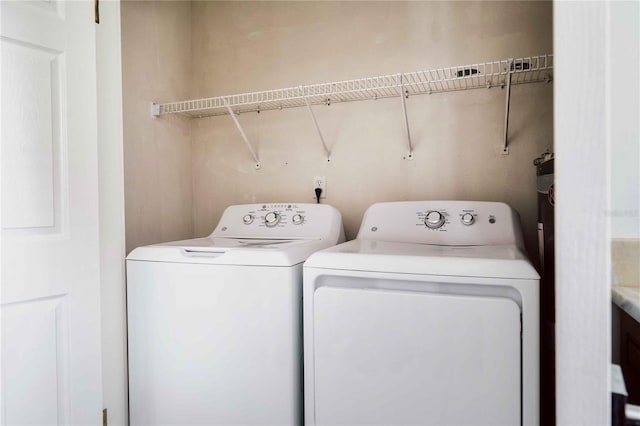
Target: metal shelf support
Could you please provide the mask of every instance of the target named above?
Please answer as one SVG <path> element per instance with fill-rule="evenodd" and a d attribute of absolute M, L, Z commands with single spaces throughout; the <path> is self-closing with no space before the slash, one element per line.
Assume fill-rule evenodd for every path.
<path fill-rule="evenodd" d="M 412 160 L 413 158 L 413 149 L 409 124 L 408 116 L 407 112 L 406 99 L 408 97 L 408 93 L 405 93 L 405 90 L 403 82 L 403 73 L 398 74 L 398 78 L 400 90 L 400 97 L 402 101 L 402 105 L 405 122 L 405 126 L 408 148 L 408 153 L 405 159 Z"/>
<path fill-rule="evenodd" d="M 304 100 L 310 114 L 314 123 L 322 144 L 328 163 L 331 163 L 331 155 L 330 151 L 327 146 L 323 135 L 312 108 L 307 97 L 308 96 L 303 95 Z M 303 91 L 305 87 L 301 86 L 301 91 Z"/>
<path fill-rule="evenodd" d="M 247 137 L 234 112 L 229 104 L 228 100 L 226 98 L 222 98 L 227 109 L 229 114 L 233 120 L 238 130 L 239 131 L 244 142 L 251 154 L 255 162 L 255 168 L 260 170 L 261 165 L 260 161 Z"/>
<path fill-rule="evenodd" d="M 509 155 L 508 140 L 508 128 L 509 118 L 510 100 L 511 82 L 514 65 L 513 59 L 511 57 L 508 61 L 506 73 L 506 90 L 505 111 L 504 132 L 504 136 L 503 145 L 501 153 L 503 155 Z"/>

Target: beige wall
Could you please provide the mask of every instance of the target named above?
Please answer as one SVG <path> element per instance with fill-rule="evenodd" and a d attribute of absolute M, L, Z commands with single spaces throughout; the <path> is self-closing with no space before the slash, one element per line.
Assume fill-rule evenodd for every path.
<path fill-rule="evenodd" d="M 123 83 L 125 196 L 127 253 L 139 245 L 191 237 L 193 233 L 192 209 L 191 124 L 187 119 L 174 116 L 153 119 L 150 115 L 150 102 L 155 101 L 166 101 L 189 98 L 191 85 L 191 2 L 145 1 L 123 1 L 121 7 Z"/>
<path fill-rule="evenodd" d="M 332 164 L 326 164 L 316 131 L 306 109 L 298 109 L 245 114 L 238 116 L 250 140 L 256 145 L 263 167 L 257 171 L 229 116 L 192 120 L 194 236 L 210 233 L 227 204 L 282 201 L 312 202 L 312 176 L 327 176 L 327 202 L 342 211 L 348 238 L 355 238 L 364 210 L 372 203 L 382 201 L 434 199 L 504 200 L 518 210 L 522 216 L 529 253 L 536 255 L 536 197 L 533 158 L 553 145 L 552 83 L 513 87 L 510 126 L 511 154 L 505 157 L 496 152 L 502 142 L 505 92 L 499 88 L 411 97 L 407 104 L 415 148 L 413 161 L 403 160 L 407 150 L 400 99 L 392 99 L 315 107 L 316 115 L 332 153 Z M 536 54 L 552 53 L 552 10 L 550 2 L 192 2 L 193 96 L 203 97 L 402 72 Z"/>
<path fill-rule="evenodd" d="M 612 267 L 613 272 L 612 277 L 612 286 L 618 286 L 633 287 L 640 288 L 640 257 L 640 239 L 613 239 L 611 243 Z"/>

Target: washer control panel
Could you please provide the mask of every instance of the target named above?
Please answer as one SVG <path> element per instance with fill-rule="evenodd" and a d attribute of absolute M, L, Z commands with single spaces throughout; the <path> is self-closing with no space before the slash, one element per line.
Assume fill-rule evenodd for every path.
<path fill-rule="evenodd" d="M 423 202 L 396 202 L 375 204 L 368 209 L 363 220 L 358 237 L 391 241 L 446 245 L 483 245 L 519 243 L 521 236 L 518 214 L 506 204 L 497 202 L 453 201 L 425 201 Z"/>
<path fill-rule="evenodd" d="M 452 222 L 458 220 L 463 225 L 470 226 L 475 224 L 479 213 L 473 209 L 454 210 L 452 215 L 446 207 L 443 207 L 438 210 L 433 210 L 417 211 L 416 213 L 417 221 L 422 223 L 428 228 L 434 230 L 440 229 L 444 227 L 443 231 L 449 229 Z M 496 218 L 493 214 L 492 217 Z"/>
<path fill-rule="evenodd" d="M 241 218 L 242 224 L 248 227 L 265 227 L 269 228 L 305 225 L 306 223 L 305 218 L 307 214 L 306 205 L 290 204 L 264 204 L 256 206 L 251 205 L 252 208 L 245 213 Z"/>
<path fill-rule="evenodd" d="M 330 228 L 341 227 L 341 220 L 340 213 L 334 208 L 328 205 L 323 205 L 303 203 L 281 203 L 277 204 L 251 204 L 230 206 L 224 212 L 221 219 L 212 236 L 219 237 L 284 238 L 308 237 L 322 235 Z"/>

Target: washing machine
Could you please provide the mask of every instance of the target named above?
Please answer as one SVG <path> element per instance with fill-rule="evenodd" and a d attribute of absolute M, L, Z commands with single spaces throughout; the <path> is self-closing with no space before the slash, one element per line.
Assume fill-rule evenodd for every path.
<path fill-rule="evenodd" d="M 304 330 L 305 424 L 312 425 L 537 425 L 539 420 L 539 276 L 525 254 L 518 214 L 506 204 L 493 202 L 449 201 L 376 203 L 367 210 L 356 239 L 316 253 L 304 264 Z"/>
<path fill-rule="evenodd" d="M 340 213 L 328 205 L 302 204 L 255 204 L 230 206 L 226 209 L 213 233 L 208 237 L 136 248 L 127 258 L 128 337 L 130 425 L 293 425 L 302 423 L 302 335 L 301 331 L 302 263 L 314 252 L 345 240 Z"/>

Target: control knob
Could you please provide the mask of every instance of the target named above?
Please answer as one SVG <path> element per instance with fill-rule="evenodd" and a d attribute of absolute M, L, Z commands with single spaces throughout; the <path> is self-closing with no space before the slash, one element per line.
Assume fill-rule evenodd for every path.
<path fill-rule="evenodd" d="M 265 225 L 268 227 L 272 227 L 276 226 L 279 222 L 280 220 L 280 216 L 278 213 L 274 212 L 270 212 L 265 215 L 264 219 L 265 221 Z"/>
<path fill-rule="evenodd" d="M 461 216 L 461 220 L 463 224 L 468 226 L 473 224 L 475 220 L 474 215 L 470 213 L 466 213 Z"/>
<path fill-rule="evenodd" d="M 297 225 L 302 224 L 304 220 L 304 216 L 303 216 L 300 214 L 295 214 L 292 218 L 292 220 L 293 224 Z"/>
<path fill-rule="evenodd" d="M 425 220 L 425 224 L 428 228 L 432 229 L 436 229 L 441 227 L 445 223 L 445 219 L 444 215 L 437 211 L 429 211 L 426 215 Z"/>
<path fill-rule="evenodd" d="M 244 215 L 242 219 L 244 224 L 248 225 L 252 223 L 254 219 L 254 216 L 250 214 Z"/>

